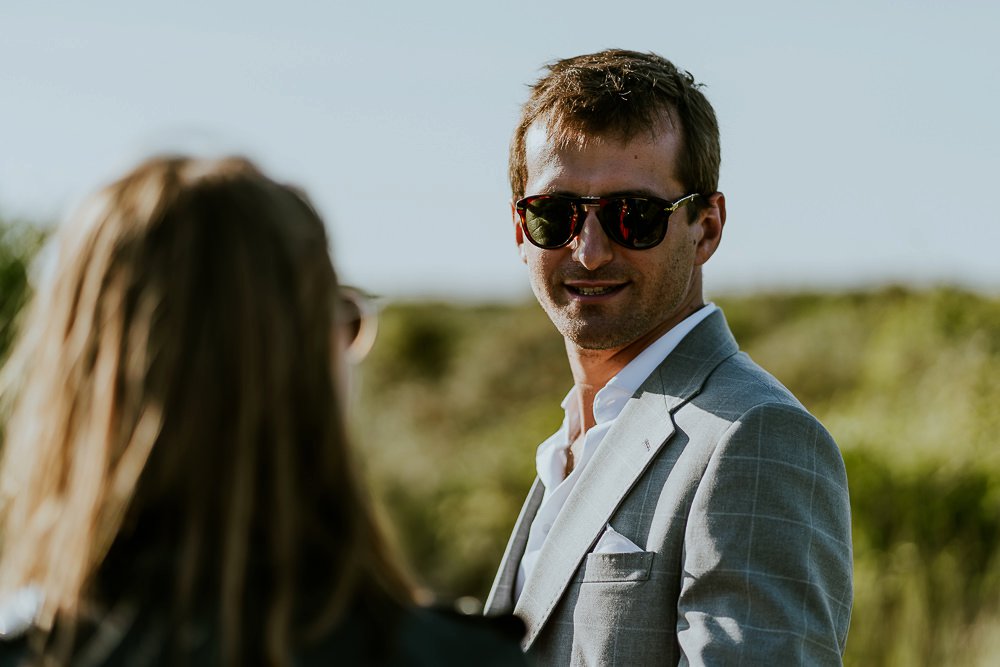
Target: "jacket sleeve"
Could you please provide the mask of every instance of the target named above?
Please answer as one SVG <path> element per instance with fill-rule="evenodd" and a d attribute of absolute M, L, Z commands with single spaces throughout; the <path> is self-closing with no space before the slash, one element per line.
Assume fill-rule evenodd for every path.
<path fill-rule="evenodd" d="M 683 665 L 838 665 L 842 663 L 852 603 L 852 555 L 848 490 L 843 460 L 833 439 L 814 418 L 798 406 L 774 403 L 755 406 L 737 419 L 719 441 L 694 496 L 687 521 L 677 630 Z"/>

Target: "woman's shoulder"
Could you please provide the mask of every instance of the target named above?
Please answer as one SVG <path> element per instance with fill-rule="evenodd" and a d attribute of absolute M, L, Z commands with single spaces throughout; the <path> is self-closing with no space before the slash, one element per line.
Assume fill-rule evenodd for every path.
<path fill-rule="evenodd" d="M 473 665 L 485 667 L 520 667 L 529 664 L 520 649 L 519 642 L 524 633 L 524 624 L 516 617 L 487 617 L 463 614 L 448 607 L 400 607 L 394 605 L 352 609 L 341 623 L 321 640 L 299 648 L 293 663 L 299 667 L 334 664 L 391 667 L 443 667 Z M 153 635 L 163 640 L 163 618 L 158 615 L 139 614 L 116 633 L 113 645 L 97 663 L 104 665 L 130 664 L 130 657 L 141 653 L 152 659 L 149 664 L 157 664 L 156 649 L 150 653 L 148 639 Z M 30 662 L 33 655 L 31 640 L 33 628 L 23 615 L 6 616 L 12 622 L 0 629 L 0 667 L 15 667 Z M 212 664 L 217 661 L 207 656 L 217 656 L 217 636 L 208 630 L 206 643 L 189 664 Z M 93 625 L 83 622 L 77 634 L 95 641 L 100 639 L 113 619 L 107 618 Z M 0 626 L 6 618 L 0 613 Z"/>
<path fill-rule="evenodd" d="M 412 608 L 399 629 L 401 636 L 400 644 L 408 655 L 427 657 L 426 664 L 445 665 L 464 665 L 473 664 L 486 666 L 521 665 L 527 664 L 520 648 L 520 640 L 524 633 L 524 623 L 515 617 L 491 617 L 463 614 L 449 608 Z"/>
<path fill-rule="evenodd" d="M 29 648 L 26 635 L 22 635 L 15 637 L 8 637 L 0 636 L 0 667 L 16 667 L 23 664 L 29 655 Z"/>
<path fill-rule="evenodd" d="M 441 667 L 473 665 L 488 667 L 523 666 L 529 664 L 520 649 L 519 642 L 524 632 L 523 622 L 513 616 L 496 618 L 468 615 L 443 607 L 411 607 L 395 610 L 382 618 L 359 615 L 345 621 L 336 631 L 313 647 L 299 664 L 304 665 L 336 663 L 350 665 L 381 665 L 385 667 Z"/>

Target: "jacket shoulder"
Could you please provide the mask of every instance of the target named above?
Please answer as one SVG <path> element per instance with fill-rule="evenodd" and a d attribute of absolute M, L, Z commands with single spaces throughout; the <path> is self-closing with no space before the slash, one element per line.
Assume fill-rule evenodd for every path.
<path fill-rule="evenodd" d="M 769 405 L 793 412 L 801 412 L 805 416 L 815 419 L 795 396 L 776 378 L 756 363 L 744 352 L 739 352 L 724 360 L 709 374 L 697 395 L 696 401 L 702 404 L 712 404 L 714 413 L 723 414 L 734 419 L 755 408 Z"/>

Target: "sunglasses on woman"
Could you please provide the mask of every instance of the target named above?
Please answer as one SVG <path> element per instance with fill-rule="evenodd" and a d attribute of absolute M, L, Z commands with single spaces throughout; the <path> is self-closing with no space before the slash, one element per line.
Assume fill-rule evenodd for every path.
<path fill-rule="evenodd" d="M 563 195 L 544 194 L 525 197 L 515 203 L 524 235 L 535 246 L 545 249 L 556 249 L 567 245 L 581 232 L 588 207 L 596 207 L 598 220 L 609 239 L 628 249 L 647 249 L 658 245 L 665 237 L 670 216 L 673 212 L 697 198 L 699 194 L 690 194 L 673 201 L 647 196 L 576 197 Z"/>
<path fill-rule="evenodd" d="M 349 286 L 341 285 L 338 290 L 336 309 L 335 310 L 337 323 L 341 330 L 346 346 L 345 354 L 348 361 L 352 363 L 359 363 L 369 352 L 374 342 L 377 331 L 377 309 L 371 298 L 357 288 Z"/>

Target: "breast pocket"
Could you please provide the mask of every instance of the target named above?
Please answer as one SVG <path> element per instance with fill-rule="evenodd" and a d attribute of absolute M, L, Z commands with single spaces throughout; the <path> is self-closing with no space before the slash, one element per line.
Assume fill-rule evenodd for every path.
<path fill-rule="evenodd" d="M 587 555 L 581 583 L 637 582 L 649 579 L 654 556 L 654 552 L 633 552 L 629 553 L 592 553 Z"/>
<path fill-rule="evenodd" d="M 653 568 L 655 553 L 642 551 L 627 553 L 591 553 L 585 559 L 579 580 L 571 588 L 570 596 L 573 606 L 573 624 L 579 631 L 574 633 L 570 665 L 629 666 L 677 664 L 676 651 L 671 649 L 676 619 L 670 612 L 677 607 L 672 603 L 658 570 Z M 628 642 L 622 642 L 623 633 L 628 635 Z"/>

